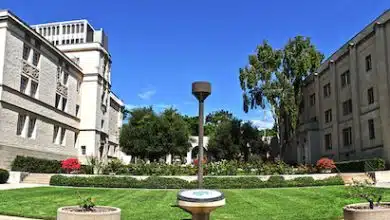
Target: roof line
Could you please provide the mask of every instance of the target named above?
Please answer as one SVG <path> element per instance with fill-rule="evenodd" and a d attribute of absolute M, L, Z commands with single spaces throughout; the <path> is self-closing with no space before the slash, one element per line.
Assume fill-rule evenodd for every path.
<path fill-rule="evenodd" d="M 63 59 L 68 61 L 72 66 L 80 72 L 83 73 L 82 68 L 75 63 L 67 56 L 60 50 L 49 42 L 49 41 L 38 33 L 31 27 L 25 22 L 9 10 L 0 10 L 0 12 L 6 12 L 6 18 L 10 18 L 21 25 L 23 27 L 32 33 L 37 38 L 43 42 L 50 48 L 60 55 Z"/>

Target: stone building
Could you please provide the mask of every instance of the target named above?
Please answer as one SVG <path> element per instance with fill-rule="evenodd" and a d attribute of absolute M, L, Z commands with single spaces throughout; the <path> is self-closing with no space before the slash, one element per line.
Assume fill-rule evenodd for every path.
<path fill-rule="evenodd" d="M 304 98 L 304 103 L 300 117 L 299 133 L 295 145 L 285 156 L 286 160 L 295 160 L 299 162 L 314 163 L 322 156 L 331 157 L 338 161 L 379 157 L 383 158 L 390 163 L 390 135 L 386 133 L 390 130 L 390 16 L 390 11 L 386 11 L 346 43 L 326 60 L 322 64 L 316 73 L 309 76 L 306 80 L 306 84 L 303 90 Z"/>
<path fill-rule="evenodd" d="M 70 157 L 78 157 L 85 162 L 86 156 L 93 156 L 105 160 L 112 158 L 128 159 L 119 149 L 119 130 L 122 125 L 122 113 L 123 103 L 111 90 L 111 57 L 108 51 L 108 39 L 102 30 L 96 30 L 85 20 L 62 22 L 29 26 L 19 18 L 9 11 L 3 9 L 0 13 L 0 167 L 8 168 L 15 156 L 20 155 L 59 160 Z"/>

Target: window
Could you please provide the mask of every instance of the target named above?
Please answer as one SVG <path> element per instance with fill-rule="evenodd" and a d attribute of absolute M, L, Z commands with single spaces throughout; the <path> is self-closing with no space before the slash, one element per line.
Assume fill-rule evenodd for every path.
<path fill-rule="evenodd" d="M 64 24 L 62 27 L 62 34 L 65 34 L 66 32 L 66 26 Z"/>
<path fill-rule="evenodd" d="M 55 107 L 58 108 L 59 106 L 60 101 L 61 97 L 59 94 L 56 94 L 55 103 Z"/>
<path fill-rule="evenodd" d="M 86 155 L 86 146 L 81 146 L 81 153 L 82 155 Z"/>
<path fill-rule="evenodd" d="M 81 82 L 78 81 L 76 87 L 76 91 L 79 93 L 81 85 Z"/>
<path fill-rule="evenodd" d="M 350 99 L 344 102 L 343 103 L 343 114 L 344 116 L 349 114 L 352 113 L 352 100 Z"/>
<path fill-rule="evenodd" d="M 67 34 L 70 34 L 70 25 L 67 25 Z"/>
<path fill-rule="evenodd" d="M 373 89 L 372 87 L 368 89 L 367 92 L 368 104 L 373 104 L 374 102 L 374 94 Z"/>
<path fill-rule="evenodd" d="M 332 150 L 332 138 L 330 133 L 328 134 L 326 134 L 325 137 L 325 149 L 328 150 Z"/>
<path fill-rule="evenodd" d="M 55 35 L 56 33 L 54 25 L 52 28 L 52 35 Z"/>
<path fill-rule="evenodd" d="M 332 121 L 332 110 L 330 109 L 326 111 L 325 112 L 325 123 L 328 123 Z"/>
<path fill-rule="evenodd" d="M 344 146 L 348 146 L 352 144 L 352 129 L 351 127 L 347 127 L 349 128 L 343 129 L 343 138 Z"/>
<path fill-rule="evenodd" d="M 77 142 L 78 138 L 78 132 L 74 132 L 74 146 L 76 147 Z"/>
<path fill-rule="evenodd" d="M 71 39 L 71 44 L 74 44 L 74 39 Z"/>
<path fill-rule="evenodd" d="M 369 121 L 368 119 L 369 134 L 369 136 L 370 140 L 375 139 L 375 130 L 374 121 L 375 120 L 371 119 Z"/>
<path fill-rule="evenodd" d="M 69 76 L 69 73 L 65 72 L 64 71 L 63 78 L 63 85 L 67 85 Z"/>
<path fill-rule="evenodd" d="M 80 24 L 80 32 L 84 32 L 84 24 Z"/>
<path fill-rule="evenodd" d="M 51 28 L 49 26 L 47 29 L 48 33 L 47 31 L 49 37 L 51 34 Z"/>
<path fill-rule="evenodd" d="M 40 58 L 40 53 L 38 51 L 34 50 L 33 57 L 33 64 L 34 66 L 38 66 L 38 65 Z"/>
<path fill-rule="evenodd" d="M 58 137 L 59 130 L 59 126 L 55 125 L 54 124 L 53 137 L 53 143 L 58 143 L 57 138 L 58 140 L 57 136 Z"/>
<path fill-rule="evenodd" d="M 21 78 L 20 92 L 25 93 L 26 93 L 26 89 L 28 84 L 28 80 L 30 80 L 28 78 L 22 75 Z"/>
<path fill-rule="evenodd" d="M 76 104 L 76 114 L 74 115 L 78 116 L 79 108 L 80 106 Z"/>
<path fill-rule="evenodd" d="M 314 92 L 311 96 L 310 94 L 310 106 L 314 106 L 315 104 L 315 94 Z"/>
<path fill-rule="evenodd" d="M 63 97 L 62 100 L 62 111 L 66 111 L 66 109 L 67 99 Z"/>
<path fill-rule="evenodd" d="M 65 44 L 65 40 L 62 40 L 62 44 Z"/>
<path fill-rule="evenodd" d="M 30 60 L 29 59 L 30 52 L 31 48 L 25 44 L 24 43 L 23 52 L 23 59 L 26 61 Z"/>
<path fill-rule="evenodd" d="M 371 55 L 368 55 L 368 57 L 367 55 L 365 59 L 366 71 L 370 71 L 372 68 L 372 62 Z"/>
<path fill-rule="evenodd" d="M 329 97 L 331 93 L 331 90 L 330 83 L 326 84 L 323 88 L 324 92 L 323 90 L 324 94 L 324 97 Z"/>
<path fill-rule="evenodd" d="M 42 30 L 44 30 L 43 35 L 46 36 L 46 27 Z"/>
<path fill-rule="evenodd" d="M 84 39 L 82 37 L 80 40 L 80 43 L 84 43 Z"/>
<path fill-rule="evenodd" d="M 30 95 L 35 98 L 36 98 L 38 86 L 38 83 L 34 81 L 31 81 L 30 90 Z"/>
<path fill-rule="evenodd" d="M 60 28 L 58 25 L 56 28 L 56 34 L 59 35 L 59 34 L 60 30 L 59 32 Z"/>
<path fill-rule="evenodd" d="M 23 134 L 24 126 L 25 128 L 26 115 L 21 114 L 20 113 L 18 117 L 17 128 L 17 132 L 16 132 L 18 136 L 21 136 Z"/>
<path fill-rule="evenodd" d="M 79 24 L 76 24 L 76 33 L 79 33 L 80 29 L 80 28 Z"/>
<path fill-rule="evenodd" d="M 66 41 L 66 44 L 70 44 L 70 40 L 68 38 Z"/>
<path fill-rule="evenodd" d="M 65 139 L 66 129 L 65 128 L 61 128 L 61 129 L 60 144 L 63 145 L 65 145 Z"/>
<path fill-rule="evenodd" d="M 341 86 L 344 87 L 345 87 L 345 86 L 350 84 L 350 74 L 349 70 L 347 71 L 342 74 L 341 75 Z"/>
<path fill-rule="evenodd" d="M 101 127 L 103 130 L 104 124 L 104 120 L 101 120 Z"/>
<path fill-rule="evenodd" d="M 27 137 L 30 138 L 35 138 L 35 132 L 36 118 L 30 117 L 29 117 L 29 123 Z"/>
<path fill-rule="evenodd" d="M 77 45 L 79 43 L 79 39 L 76 39 L 75 42 Z"/>

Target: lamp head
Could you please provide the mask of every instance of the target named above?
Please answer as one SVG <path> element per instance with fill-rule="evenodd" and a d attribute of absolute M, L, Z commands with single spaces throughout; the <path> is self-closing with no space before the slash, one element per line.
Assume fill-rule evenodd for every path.
<path fill-rule="evenodd" d="M 205 100 L 211 93 L 211 85 L 209 82 L 200 81 L 192 83 L 192 94 L 201 102 Z"/>

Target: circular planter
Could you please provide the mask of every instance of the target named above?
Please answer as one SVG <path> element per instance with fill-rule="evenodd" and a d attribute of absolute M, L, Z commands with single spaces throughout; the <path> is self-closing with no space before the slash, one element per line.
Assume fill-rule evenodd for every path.
<path fill-rule="evenodd" d="M 369 209 L 369 204 L 367 203 L 352 204 L 344 207 L 344 220 L 388 220 L 390 215 L 390 202 L 383 202 L 385 203 L 381 203 L 379 207 L 375 206 L 374 209 Z"/>
<path fill-rule="evenodd" d="M 321 169 L 320 172 L 323 173 L 330 173 L 333 171 L 330 169 Z"/>
<path fill-rule="evenodd" d="M 57 210 L 57 220 L 84 220 L 88 219 L 95 220 L 120 220 L 121 218 L 121 211 L 119 208 L 103 206 L 96 206 L 94 212 L 89 212 L 81 211 L 80 207 L 76 206 L 70 206 L 66 207 L 62 207 Z"/>

